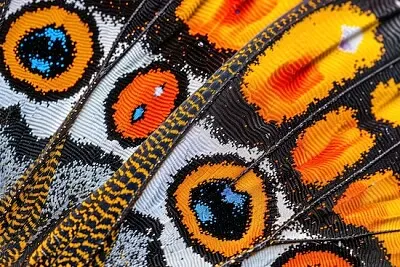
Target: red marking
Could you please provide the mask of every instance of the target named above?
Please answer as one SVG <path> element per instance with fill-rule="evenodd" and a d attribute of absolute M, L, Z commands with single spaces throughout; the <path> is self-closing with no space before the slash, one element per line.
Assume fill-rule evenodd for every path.
<path fill-rule="evenodd" d="M 239 19 L 247 17 L 251 17 L 251 14 L 249 14 L 254 3 L 254 0 L 225 0 L 225 2 L 223 6 L 218 10 L 216 18 L 220 18 L 224 25 L 225 24 L 237 24 Z"/>
<path fill-rule="evenodd" d="M 324 78 L 322 74 L 318 70 L 313 61 L 312 57 L 306 56 L 296 61 L 287 63 L 278 68 L 271 76 L 266 83 L 268 88 L 281 99 L 287 102 L 291 102 L 299 98 L 312 88 L 319 84 Z"/>

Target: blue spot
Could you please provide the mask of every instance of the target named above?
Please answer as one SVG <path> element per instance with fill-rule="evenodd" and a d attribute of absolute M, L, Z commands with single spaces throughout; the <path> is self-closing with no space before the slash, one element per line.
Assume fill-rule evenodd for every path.
<path fill-rule="evenodd" d="M 225 201 L 223 202 L 234 204 L 236 208 L 241 208 L 243 205 L 245 200 L 243 196 L 238 193 L 233 192 L 232 189 L 227 186 L 226 186 L 224 190 L 221 193 L 222 197 L 223 197 L 222 201 Z"/>
<path fill-rule="evenodd" d="M 198 219 L 202 222 L 204 223 L 207 222 L 212 222 L 214 216 L 213 215 L 210 209 L 207 205 L 201 204 L 196 204 L 194 209 L 197 214 Z"/>
<path fill-rule="evenodd" d="M 67 41 L 65 33 L 62 31 L 61 30 L 48 27 L 44 31 L 44 36 L 50 39 L 48 43 L 49 47 L 49 51 L 51 49 L 55 42 L 59 41 L 63 47 L 65 47 Z"/>
<path fill-rule="evenodd" d="M 132 118 L 132 119 L 134 122 L 142 118 L 145 112 L 145 110 L 143 106 L 140 106 L 136 108 L 133 113 Z"/>
<path fill-rule="evenodd" d="M 34 58 L 29 58 L 29 60 L 31 64 L 31 68 L 40 71 L 41 73 L 45 73 L 50 71 L 50 62 L 47 61 L 36 57 L 32 57 Z"/>

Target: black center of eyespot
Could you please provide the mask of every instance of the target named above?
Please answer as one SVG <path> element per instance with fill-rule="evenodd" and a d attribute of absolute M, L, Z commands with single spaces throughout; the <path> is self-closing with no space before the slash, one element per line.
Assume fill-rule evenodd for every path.
<path fill-rule="evenodd" d="M 44 78 L 53 78 L 67 70 L 74 60 L 74 45 L 70 38 L 63 27 L 48 26 L 38 29 L 32 30 L 21 39 L 17 47 L 17 55 L 24 67 L 28 69 L 33 73 L 39 74 Z"/>
<path fill-rule="evenodd" d="M 195 215 L 202 229 L 214 236 L 220 239 L 229 240 L 237 240 L 241 238 L 245 232 L 250 218 L 250 198 L 248 194 L 236 191 L 231 186 L 229 180 L 220 180 L 202 184 L 191 190 L 191 208 Z"/>
<path fill-rule="evenodd" d="M 131 119 L 132 123 L 134 123 L 144 118 L 144 115 L 146 110 L 146 106 L 147 105 L 143 104 L 141 105 L 140 105 L 133 110 Z"/>

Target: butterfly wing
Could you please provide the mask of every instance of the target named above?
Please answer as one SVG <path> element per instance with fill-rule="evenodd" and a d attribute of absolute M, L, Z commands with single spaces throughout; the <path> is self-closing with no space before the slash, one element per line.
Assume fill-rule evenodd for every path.
<path fill-rule="evenodd" d="M 339 1 L 304 4 L 281 20 L 255 38 L 193 95 L 178 108 L 167 121 L 140 146 L 134 154 L 110 180 L 55 228 L 29 259 L 34 263 L 78 259 L 83 260 L 94 253 L 88 246 L 98 247 L 111 233 L 121 218 L 128 218 L 120 242 L 128 241 L 127 233 L 138 232 L 144 222 L 157 221 L 163 226 L 153 231 L 162 247 L 166 264 L 175 266 L 241 263 L 245 266 L 297 266 L 301 265 L 376 266 L 396 265 L 398 252 L 396 243 L 397 221 L 398 150 L 399 138 L 396 106 L 398 95 L 398 61 L 397 41 L 398 7 L 391 2 Z M 297 17 L 295 24 L 287 30 L 282 25 Z M 85 248 L 79 238 L 86 240 L 90 236 L 95 236 Z M 266 39 L 268 32 L 274 32 L 278 38 Z M 147 185 L 139 198 L 134 195 Z M 134 203 L 134 211 L 129 210 Z"/>
<path fill-rule="evenodd" d="M 196 265 L 229 265 L 236 262 L 246 266 L 382 266 L 397 265 L 398 255 L 397 234 L 399 230 L 397 216 L 398 155 L 399 135 L 395 117 L 399 110 L 394 105 L 398 97 L 398 48 L 394 45 L 400 36 L 395 26 L 398 22 L 398 8 L 389 3 L 359 2 L 337 2 L 314 12 L 288 30 L 279 40 L 262 52 L 237 75 L 237 82 L 229 85 L 196 122 L 174 149 L 155 175 L 133 208 L 137 211 L 164 223 L 160 239 L 169 266 L 183 266 L 195 261 Z"/>
<path fill-rule="evenodd" d="M 261 34 L 232 60 L 231 69 L 222 69 L 214 76 L 213 83 L 209 82 L 210 87 L 205 87 L 196 92 L 189 100 L 179 107 L 173 116 L 173 120 L 168 121 L 145 141 L 121 169 L 107 182 L 106 186 L 99 189 L 98 193 L 91 195 L 91 200 L 81 206 L 62 222 L 56 228 L 33 254 L 30 260 L 33 264 L 52 264 L 57 261 L 86 262 L 96 252 L 94 248 L 100 246 L 112 230 L 114 223 L 118 224 L 120 213 L 129 203 L 138 186 L 145 182 L 149 173 L 148 168 L 152 169 L 157 162 L 157 156 L 164 156 L 171 146 L 171 141 L 179 139 L 179 131 L 184 130 L 187 121 L 194 119 L 196 113 L 201 111 L 201 106 L 207 103 L 208 98 L 217 92 L 219 87 L 234 77 L 231 73 L 235 73 L 235 69 L 242 59 L 252 58 L 252 52 L 263 39 L 265 48 L 269 44 L 267 40 L 272 36 L 266 31 Z M 267 30 L 279 32 L 279 28 L 292 22 L 302 17 L 300 11 L 308 8 L 312 10 L 312 6 L 302 5 L 284 18 L 273 28 Z M 88 227 L 83 225 L 91 224 L 95 221 L 102 225 L 92 232 L 87 232 Z M 91 244 L 85 243 L 80 247 L 81 239 L 86 234 L 96 238 L 90 240 Z M 64 233 L 74 237 L 69 241 L 65 238 Z M 82 219 L 83 224 L 73 223 Z M 177 127 L 176 130 L 172 128 L 165 132 L 168 127 Z M 71 253 L 77 257 L 70 257 Z M 112 214 L 106 212 L 112 210 Z"/>
<path fill-rule="evenodd" d="M 16 260 L 27 244 L 39 225 L 43 228 L 37 233 L 40 238 L 53 223 L 105 181 L 137 147 L 167 116 L 178 105 L 227 59 L 260 29 L 296 4 L 296 1 L 281 1 L 277 5 L 261 2 L 253 6 L 238 2 L 228 8 L 221 3 L 194 4 L 190 2 L 162 1 L 151 3 L 136 1 L 91 1 L 60 3 L 12 1 L 8 3 L 3 29 L 3 80 L 1 105 L 3 114 L 2 133 L 5 155 L 9 167 L 2 176 L 4 196 L 4 210 L 13 210 L 13 215 L 5 222 L 4 229 L 25 208 L 24 215 L 20 218 L 22 226 L 30 225 L 30 230 L 8 228 L 6 232 L 14 231 L 12 236 L 21 236 L 21 240 L 15 239 L 3 247 L 3 260 Z M 28 195 L 34 197 L 33 188 L 40 185 L 45 195 L 30 205 L 24 200 Z M 223 40 L 233 32 L 241 32 L 241 36 L 235 43 Z M 30 222 L 28 218 L 32 212 L 41 213 L 43 221 Z M 201 22 L 211 5 L 216 11 L 208 22 Z M 45 166 L 52 163 L 51 174 Z M 31 20 L 38 21 L 35 25 L 27 24 Z M 20 176 L 19 183 L 13 183 Z M 28 235 L 22 237 L 20 231 Z M 57 159 L 51 157 L 55 152 Z M 45 183 L 40 182 L 44 177 Z"/>

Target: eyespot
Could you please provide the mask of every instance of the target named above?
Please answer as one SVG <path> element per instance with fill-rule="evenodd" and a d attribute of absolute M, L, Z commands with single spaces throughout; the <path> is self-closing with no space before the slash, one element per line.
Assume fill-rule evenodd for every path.
<path fill-rule="evenodd" d="M 86 16 L 82 15 L 80 11 L 70 9 L 66 6 L 61 7 L 47 4 L 41 7 L 29 6 L 11 16 L 2 28 L 0 40 L 2 47 L 2 52 L 0 56 L 0 61 L 4 64 L 2 71 L 5 76 L 11 83 L 15 90 L 22 91 L 32 97 L 49 99 L 63 97 L 69 95 L 78 89 L 81 81 L 86 77 L 90 75 L 93 70 L 90 66 L 95 65 L 99 56 L 99 50 L 97 42 L 97 32 L 94 21 Z"/>
<path fill-rule="evenodd" d="M 121 145 L 126 146 L 130 146 L 138 144 L 157 128 L 182 101 L 186 96 L 187 81 L 175 72 L 162 67 L 151 66 L 145 71 L 142 70 L 128 75 L 120 79 L 116 84 L 114 89 L 110 92 L 109 97 L 106 101 L 106 119 L 108 122 L 108 130 L 111 137 L 120 141 Z"/>
<path fill-rule="evenodd" d="M 244 162 L 237 158 L 228 156 L 220 157 L 213 156 L 194 160 L 176 175 L 175 181 L 169 189 L 169 202 L 168 207 L 170 215 L 174 220 L 181 234 L 194 250 L 200 254 L 211 253 L 219 258 L 232 256 L 252 246 L 269 228 L 275 216 L 274 201 L 266 185 L 262 174 L 256 170 L 251 170 L 237 182 L 233 181 L 247 168 Z"/>

